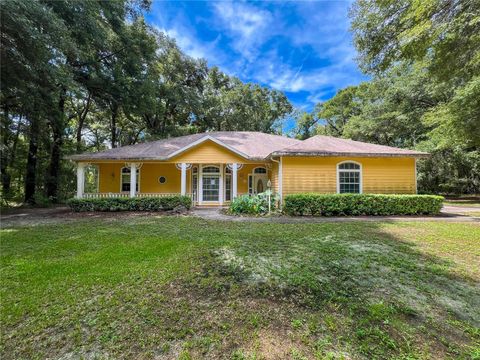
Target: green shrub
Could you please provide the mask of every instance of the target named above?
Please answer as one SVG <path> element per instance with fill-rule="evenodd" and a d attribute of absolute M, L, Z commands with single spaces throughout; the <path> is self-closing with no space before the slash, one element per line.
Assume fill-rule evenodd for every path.
<path fill-rule="evenodd" d="M 245 195 L 235 198 L 231 203 L 229 209 L 230 213 L 235 214 L 245 214 L 260 215 L 268 213 L 268 196 L 270 193 L 271 205 L 270 210 L 273 211 L 276 209 L 277 197 L 267 191 L 256 195 Z"/>
<path fill-rule="evenodd" d="M 192 205 L 191 198 L 187 196 L 175 195 L 174 196 L 156 197 L 117 198 L 102 198 L 80 199 L 75 198 L 67 201 L 67 205 L 75 212 L 92 211 L 105 211 L 109 212 L 122 211 L 165 211 L 172 210 L 179 206 L 183 206 L 188 209 L 190 209 Z"/>
<path fill-rule="evenodd" d="M 444 198 L 440 196 L 428 195 L 391 195 L 369 194 L 298 194 L 288 195 L 285 197 L 284 212 L 289 215 L 329 216 L 348 215 L 378 215 L 382 216 L 393 215 L 428 215 L 437 214 L 440 212 Z"/>

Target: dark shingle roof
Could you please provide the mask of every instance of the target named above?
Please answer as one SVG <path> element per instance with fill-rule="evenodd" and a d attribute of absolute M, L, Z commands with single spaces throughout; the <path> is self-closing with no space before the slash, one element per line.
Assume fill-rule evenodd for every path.
<path fill-rule="evenodd" d="M 275 151 L 270 155 L 275 156 L 341 156 L 346 155 L 351 156 L 400 157 L 404 156 L 411 157 L 423 157 L 428 156 L 428 153 L 380 145 L 327 136 L 317 135 L 294 145 Z"/>
<path fill-rule="evenodd" d="M 70 156 L 69 159 L 77 161 L 122 160 L 167 160 L 190 148 L 204 141 L 213 141 L 250 160 L 263 160 L 272 156 L 348 156 L 393 157 L 426 157 L 427 153 L 343 139 L 318 135 L 303 141 L 282 136 L 256 132 L 208 132 L 155 141 L 133 145 L 120 147 L 94 153 L 86 153 Z"/>
<path fill-rule="evenodd" d="M 250 160 L 262 160 L 268 157 L 272 152 L 301 142 L 302 141 L 282 136 L 269 134 L 258 132 L 208 132 L 155 141 L 111 149 L 95 153 L 87 153 L 71 156 L 70 159 L 75 160 L 131 160 L 135 159 L 142 160 L 167 160 L 182 149 L 198 142 L 202 142 L 202 139 L 216 141 Z"/>

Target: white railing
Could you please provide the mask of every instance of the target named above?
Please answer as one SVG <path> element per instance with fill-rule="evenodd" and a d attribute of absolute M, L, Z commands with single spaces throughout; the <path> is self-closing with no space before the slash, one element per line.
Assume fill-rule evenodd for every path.
<path fill-rule="evenodd" d="M 137 192 L 136 197 L 164 197 L 175 196 L 180 195 L 180 193 L 138 193 Z"/>
<path fill-rule="evenodd" d="M 129 197 L 129 193 L 84 193 L 83 196 L 83 198 L 125 198 Z"/>
<path fill-rule="evenodd" d="M 82 198 L 126 198 L 130 197 L 130 193 L 84 193 Z M 136 197 L 164 197 L 180 195 L 180 193 L 138 193 L 137 192 Z M 185 194 L 193 199 L 193 194 L 189 193 Z"/>

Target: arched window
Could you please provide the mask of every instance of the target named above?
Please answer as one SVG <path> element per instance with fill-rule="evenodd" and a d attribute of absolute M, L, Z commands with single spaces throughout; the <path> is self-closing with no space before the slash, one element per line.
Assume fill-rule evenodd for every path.
<path fill-rule="evenodd" d="M 266 174 L 267 172 L 266 168 L 262 167 L 258 167 L 254 169 L 254 174 Z"/>
<path fill-rule="evenodd" d="M 203 173 L 220 173 L 220 168 L 216 166 L 206 166 L 208 167 L 204 167 L 202 170 Z"/>
<path fill-rule="evenodd" d="M 121 170 L 121 191 L 123 192 L 130 191 L 130 175 L 131 169 L 128 167 L 123 167 Z M 136 192 L 138 192 L 139 186 L 139 170 L 137 167 L 136 172 Z"/>
<path fill-rule="evenodd" d="M 362 173 L 361 164 L 351 161 L 347 161 L 337 164 L 337 193 L 362 193 Z"/>

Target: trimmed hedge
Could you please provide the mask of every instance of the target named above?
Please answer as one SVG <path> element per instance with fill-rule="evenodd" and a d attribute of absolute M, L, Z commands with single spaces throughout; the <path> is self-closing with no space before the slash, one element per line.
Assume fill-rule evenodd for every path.
<path fill-rule="evenodd" d="M 74 198 L 67 201 L 67 205 L 75 212 L 95 211 L 109 212 L 124 211 L 167 211 L 172 210 L 180 206 L 190 209 L 192 205 L 191 198 L 187 196 L 175 195 L 176 196 L 154 197 L 119 198 L 98 198 L 80 199 Z"/>
<path fill-rule="evenodd" d="M 440 196 L 428 195 L 392 195 L 370 194 L 315 194 L 294 194 L 285 196 L 284 212 L 289 215 L 301 216 L 305 215 L 316 216 L 363 215 L 377 215 L 381 216 L 396 215 L 432 215 L 440 212 L 444 198 Z"/>

